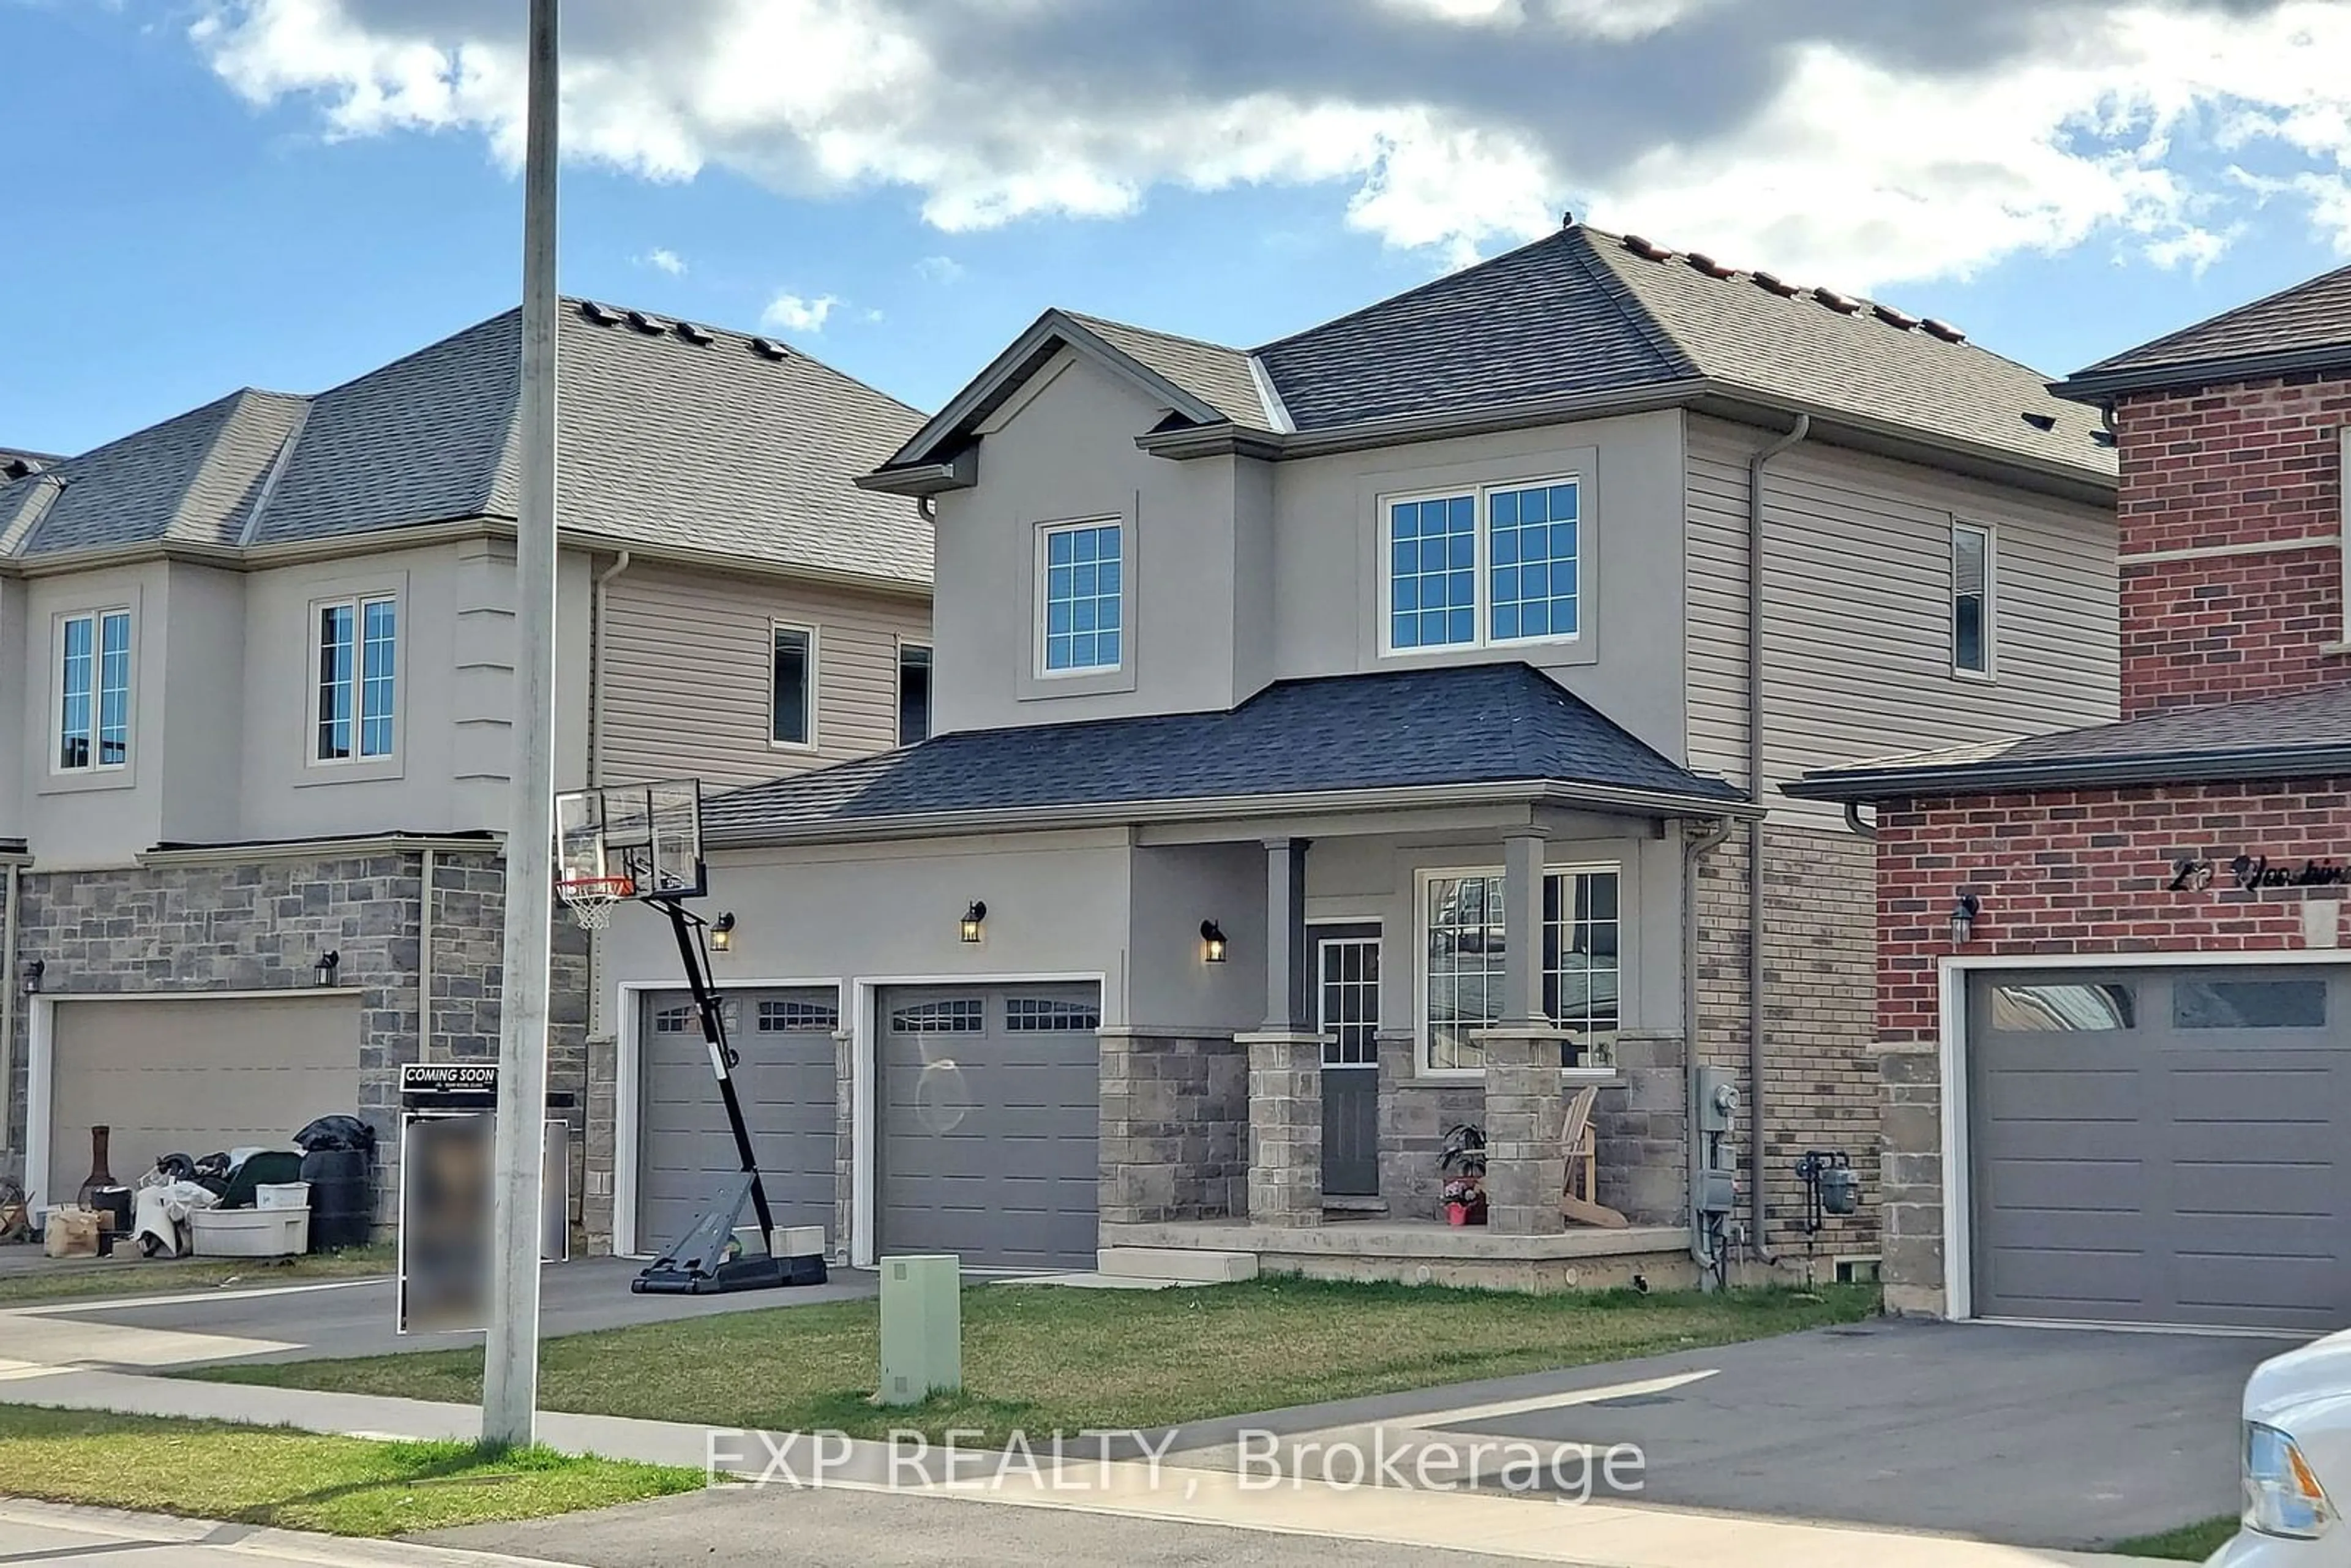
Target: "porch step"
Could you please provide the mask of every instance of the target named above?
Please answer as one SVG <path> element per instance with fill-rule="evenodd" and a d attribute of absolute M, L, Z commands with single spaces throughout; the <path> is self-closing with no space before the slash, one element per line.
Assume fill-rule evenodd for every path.
<path fill-rule="evenodd" d="M 1258 1276 L 1258 1258 L 1254 1252 L 1169 1248 L 1123 1246 L 1100 1249 L 1096 1257 L 1100 1274 L 1127 1278 L 1216 1283 L 1251 1280 Z"/>

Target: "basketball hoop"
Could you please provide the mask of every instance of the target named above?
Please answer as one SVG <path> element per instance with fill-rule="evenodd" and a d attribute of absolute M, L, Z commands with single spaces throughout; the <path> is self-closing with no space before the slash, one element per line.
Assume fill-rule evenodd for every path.
<path fill-rule="evenodd" d="M 634 882 L 631 877 L 608 875 L 569 878 L 559 881 L 556 892 L 572 913 L 580 929 L 594 931 L 608 928 L 613 906 L 634 894 Z"/>

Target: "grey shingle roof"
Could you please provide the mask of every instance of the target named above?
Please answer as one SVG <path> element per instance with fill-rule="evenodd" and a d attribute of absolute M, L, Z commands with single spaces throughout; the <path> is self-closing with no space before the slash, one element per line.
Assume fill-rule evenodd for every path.
<path fill-rule="evenodd" d="M 270 467 L 302 413 L 303 398 L 247 389 L 14 482 L 0 490 L 0 537 L 7 533 L 5 520 L 21 507 L 40 516 L 11 553 L 49 554 L 154 539 L 209 545 L 235 545 Z M 60 482 L 53 501 L 41 507 L 41 489 Z"/>
<path fill-rule="evenodd" d="M 1116 350 L 1155 371 L 1246 428 L 1270 432 L 1279 427 L 1264 402 L 1245 350 L 1071 312 L 1066 314 Z"/>
<path fill-rule="evenodd" d="M 2061 393 L 2092 400 L 2126 391 L 2202 384 L 2234 374 L 2255 375 L 2269 366 L 2280 370 L 2351 364 L 2351 267 L 2346 266 L 2101 361 L 2071 376 L 2054 389 Z"/>
<path fill-rule="evenodd" d="M 1248 432 L 1273 432 L 1272 449 L 1352 427 L 1496 415 L 1650 392 L 1659 402 L 1739 402 L 1844 420 L 1852 438 L 1882 444 L 1890 436 L 1985 461 L 2027 465 L 2096 491 L 2111 490 L 2117 464 L 2097 414 L 2053 395 L 2042 373 L 1968 342 L 1953 330 L 1867 301 L 1792 285 L 1578 225 L 1249 352 L 1092 318 L 1049 312 L 1075 325 Z M 953 455 L 976 425 L 1043 357 L 1007 353 L 884 467 L 918 470 Z M 1278 408 L 1259 390 L 1260 370 Z"/>
<path fill-rule="evenodd" d="M 561 319 L 561 522 L 632 544 L 709 551 L 856 578 L 928 584 L 931 533 L 907 500 L 858 491 L 850 481 L 882 462 L 921 422 L 914 411 L 790 349 L 731 332 L 676 326 L 566 300 Z M 162 538 L 264 544 L 370 533 L 432 522 L 515 514 L 519 312 L 508 311 L 310 399 L 246 392 L 57 465 L 68 486 L 17 549 L 24 554 Z M 256 527 L 247 528 L 262 481 L 298 420 L 300 428 Z M 0 486 L 0 538 L 31 491 L 47 474 Z"/>
<path fill-rule="evenodd" d="M 1834 305 L 1809 289 L 1786 294 L 1744 273 L 1579 225 L 1259 350 L 1292 417 L 1302 430 L 1400 415 L 1468 413 L 1578 393 L 1634 390 L 1698 378 L 1814 410 L 1905 427 L 1925 435 L 2109 476 L 2116 465 L 2095 414 L 2052 396 L 2043 374 L 1966 341 L 1952 341 L 1909 318 L 1848 296 Z"/>
<path fill-rule="evenodd" d="M 1744 797 L 1727 782 L 1689 773 L 1530 666 L 1510 663 L 1280 682 L 1229 712 L 1192 713 L 952 733 L 915 746 L 718 796 L 705 805 L 705 832 L 715 841 L 743 843 L 770 833 L 803 836 L 864 821 L 965 812 L 992 820 L 1007 813 L 1119 808 L 1127 805 L 1448 785 L 1555 782 L 1733 805 Z"/>
<path fill-rule="evenodd" d="M 1784 788 L 1786 793 L 1802 798 L 1865 800 L 2065 786 L 2294 777 L 2351 770 L 2351 684 L 2277 697 L 2179 710 L 2118 723 L 1931 752 L 1878 758 L 1814 772 Z"/>

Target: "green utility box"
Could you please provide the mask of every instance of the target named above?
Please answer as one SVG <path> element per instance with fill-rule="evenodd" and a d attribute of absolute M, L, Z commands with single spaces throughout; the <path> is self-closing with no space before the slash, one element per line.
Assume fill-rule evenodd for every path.
<path fill-rule="evenodd" d="M 881 1402 L 887 1406 L 917 1404 L 933 1393 L 960 1391 L 962 1385 L 960 1331 L 959 1259 L 954 1255 L 885 1257 L 880 1266 Z"/>

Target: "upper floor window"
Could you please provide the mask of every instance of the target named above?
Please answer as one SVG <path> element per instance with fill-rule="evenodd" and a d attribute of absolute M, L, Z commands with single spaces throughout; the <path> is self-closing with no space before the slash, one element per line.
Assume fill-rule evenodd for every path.
<path fill-rule="evenodd" d="M 333 762 L 389 758 L 394 751 L 394 719 L 397 692 L 398 616 L 396 597 L 386 595 L 326 602 L 317 606 L 315 726 L 314 761 Z"/>
<path fill-rule="evenodd" d="M 1393 498 L 1384 503 L 1385 547 L 1384 652 L 1395 653 L 1571 639 L 1581 629 L 1580 486 L 1575 477 L 1495 486 L 1432 497 Z"/>
<path fill-rule="evenodd" d="M 127 607 L 66 615 L 58 622 L 57 660 L 58 672 L 56 767 L 60 772 L 84 772 L 123 768 L 128 765 L 131 614 Z"/>
<path fill-rule="evenodd" d="M 909 747 L 926 739 L 930 731 L 933 650 L 925 645 L 901 643 L 898 653 L 898 744 Z"/>
<path fill-rule="evenodd" d="M 1977 525 L 1957 524 L 1952 530 L 1951 560 L 1951 640 L 1953 668 L 1960 674 L 1987 677 L 1993 674 L 1993 536 L 1989 528 Z"/>
<path fill-rule="evenodd" d="M 778 746 L 807 747 L 815 745 L 815 634 L 811 629 L 778 623 L 771 625 L 772 675 L 771 691 L 771 741 Z"/>
<path fill-rule="evenodd" d="M 1040 670 L 1045 674 L 1065 674 L 1118 669 L 1123 661 L 1123 526 L 1115 521 L 1051 527 L 1041 531 L 1042 582 L 1040 594 Z"/>

